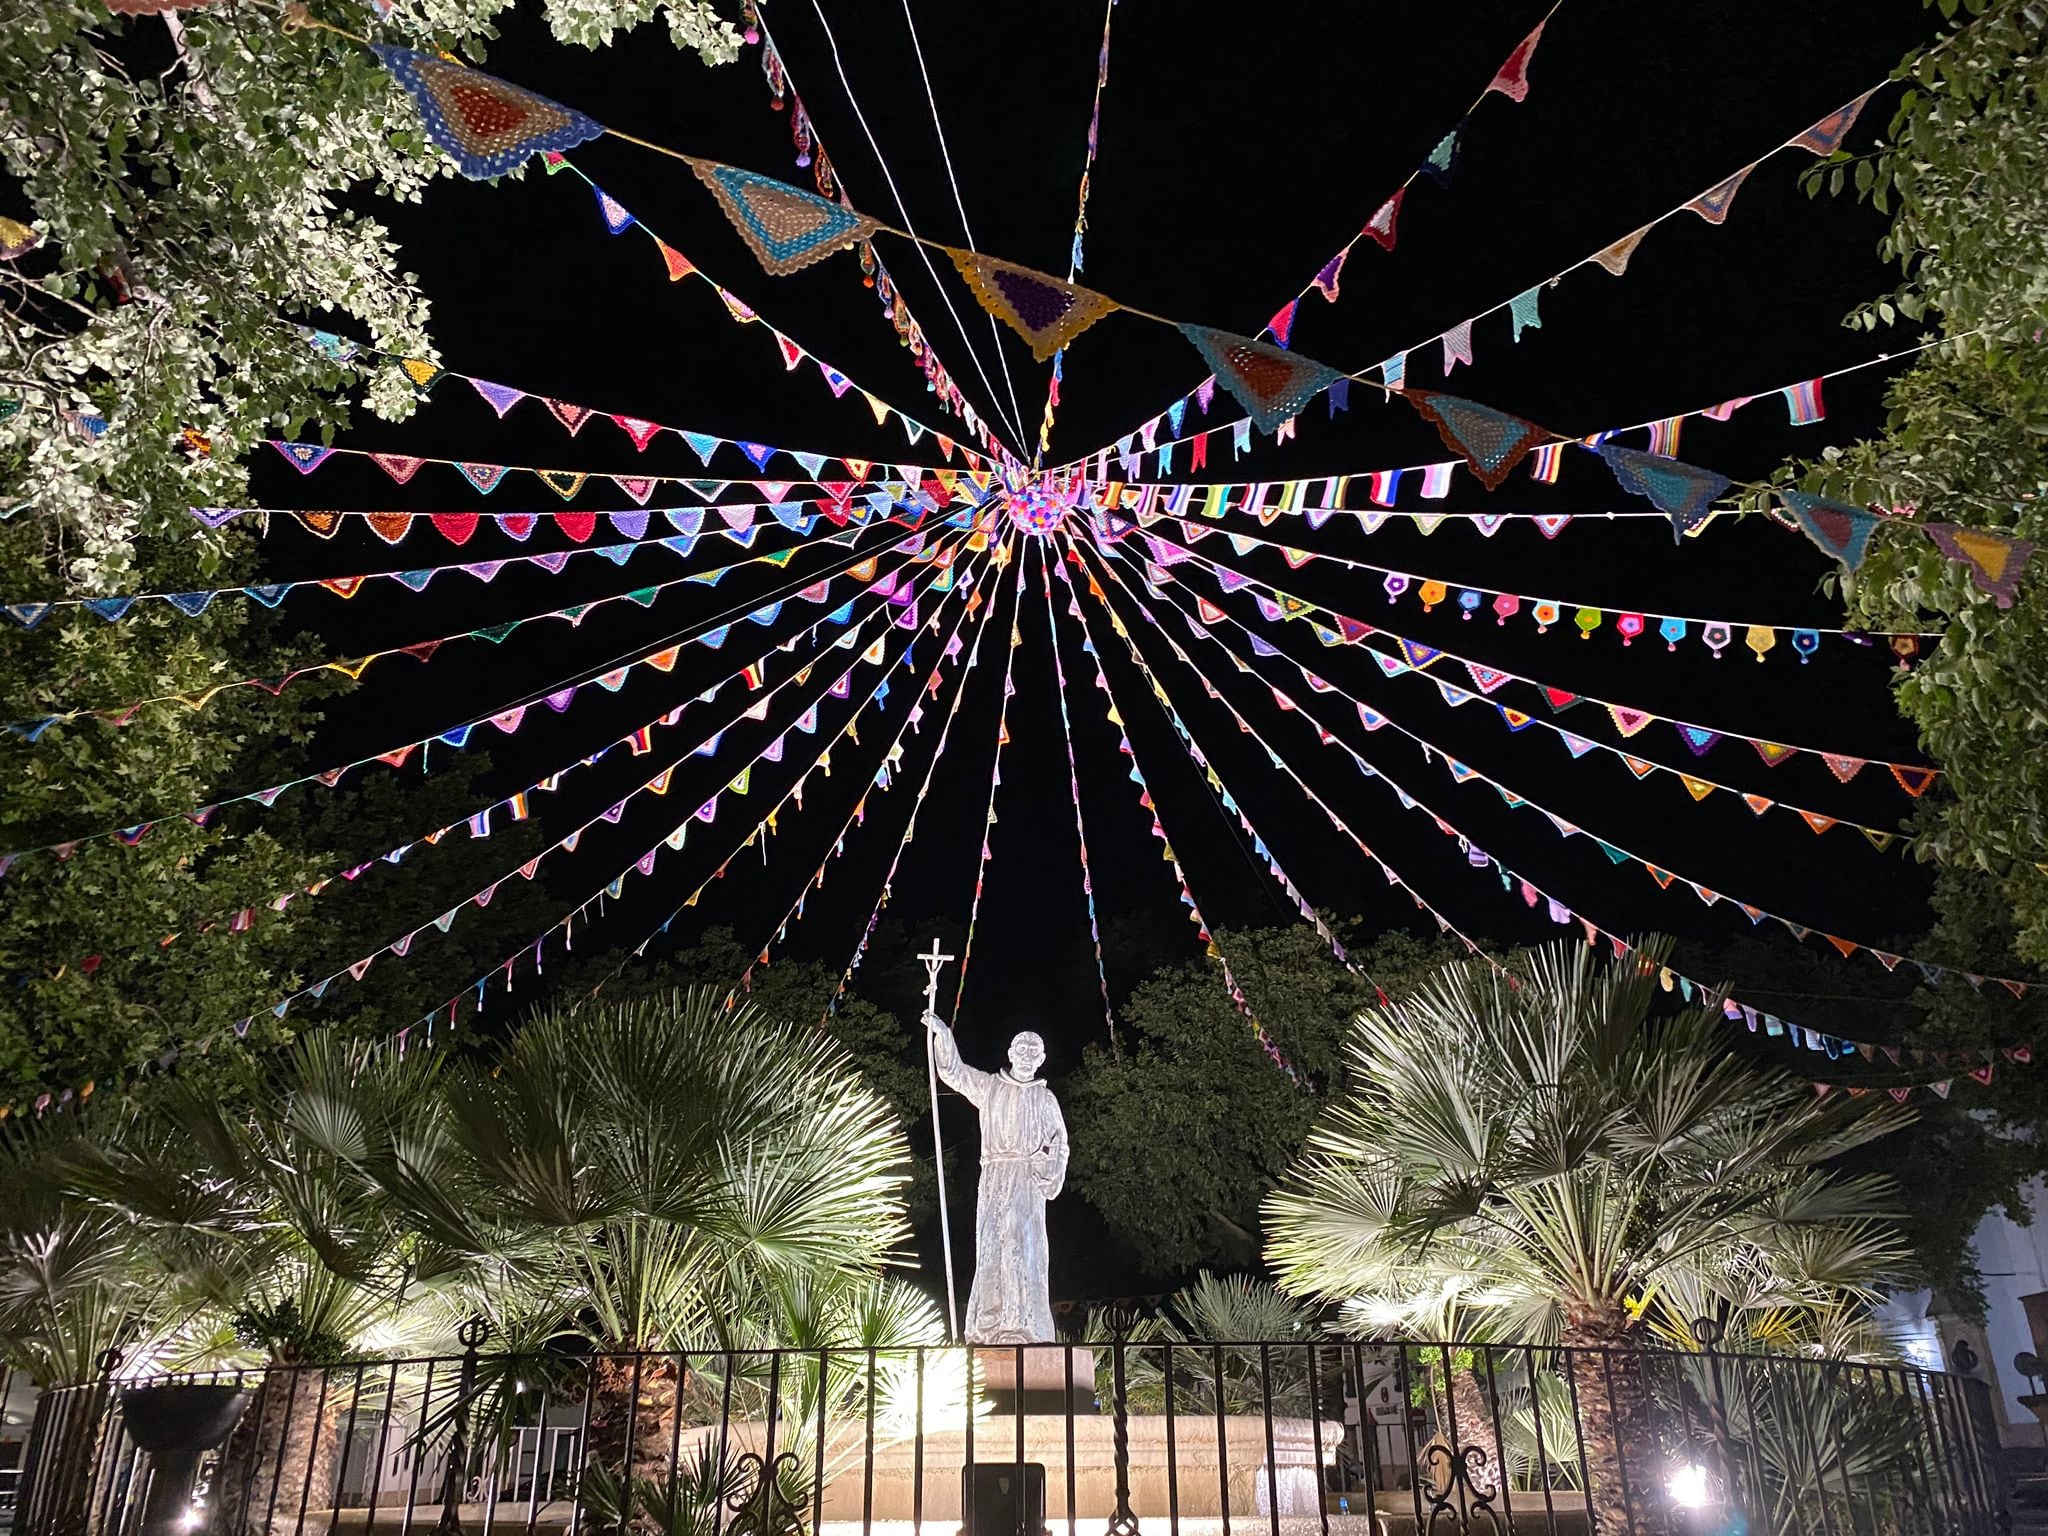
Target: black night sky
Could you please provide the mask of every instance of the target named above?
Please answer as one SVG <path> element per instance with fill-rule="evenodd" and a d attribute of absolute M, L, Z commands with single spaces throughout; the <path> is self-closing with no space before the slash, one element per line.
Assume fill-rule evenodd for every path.
<path fill-rule="evenodd" d="M 1302 285 L 1456 121 L 1545 4 L 1205 6 L 1126 0 L 1117 8 L 1082 280 L 1144 309 L 1249 333 Z M 1526 102 L 1491 96 L 1472 114 L 1452 187 L 1413 186 L 1393 254 L 1362 243 L 1344 270 L 1341 302 L 1303 301 L 1295 350 L 1356 370 L 1506 299 L 1706 188 L 1876 82 L 1936 24 L 1917 0 L 1721 0 L 1707 7 L 1562 0 L 1535 55 Z M 534 169 L 502 184 L 437 182 L 421 207 L 379 208 L 428 294 L 447 366 L 568 401 L 742 439 L 890 461 L 931 461 L 804 365 L 786 373 L 766 328 L 734 324 L 708 285 L 669 282 L 649 241 L 608 235 L 581 180 Z M 1505 314 L 1484 322 L 1449 388 L 1576 435 L 1762 392 L 1912 343 L 1843 329 L 1843 313 L 1888 285 L 1873 211 L 1800 190 L 1801 151 L 1765 162 L 1719 228 L 1686 215 L 1655 230 L 1621 279 L 1585 268 L 1542 295 L 1542 328 L 1511 344 Z M 1669 774 L 1638 782 L 1612 753 L 1573 760 L 1550 730 L 1509 733 L 1483 703 L 1451 711 L 1421 678 L 1387 678 L 1358 650 L 1323 651 L 1298 624 L 1273 637 L 1325 677 L 1518 792 L 1666 868 L 1829 931 L 1880 942 L 1925 925 L 1921 873 L 1843 828 L 1821 835 L 1720 793 L 1697 805 Z M 1440 510 L 1577 513 L 1554 542 L 1522 522 L 1485 539 L 1470 524 L 1277 527 L 1268 535 L 1427 576 L 1632 610 L 1789 625 L 1839 623 L 1817 550 L 1775 525 L 1723 522 L 1679 548 L 1657 521 L 1596 522 L 1605 510 L 1641 510 L 1591 456 L 1573 452 L 1554 487 L 1519 471 L 1489 499 L 1464 475 Z M 1858 756 L 1919 760 L 1887 697 L 1887 654 L 1829 638 L 1807 665 L 1784 643 L 1761 665 L 1745 651 L 1576 632 L 1387 602 L 1376 578 L 1254 554 L 1239 562 L 1220 538 L 1201 547 L 1293 592 L 1482 662 L 1673 717 Z M 1458 784 L 1392 730 L 1369 735 L 1335 694 L 1285 715 L 1248 678 L 1216 679 L 1316 790 L 1426 897 L 1471 934 L 1514 941 L 1560 932 L 1315 734 L 1308 710 L 1476 841 L 1606 927 L 1725 939 L 1749 927 L 1730 902 L 1711 910 L 1477 783 Z M 918 32 L 977 245 L 1064 273 L 1103 12 L 1097 0 L 918 4 Z M 1057 1071 L 1102 1027 L 1088 960 L 1068 776 L 1034 555 L 989 876 L 961 1036 L 974 1056 L 1028 1023 L 1047 1035 Z M 818 568 L 827 550 L 793 563 L 518 634 L 379 665 L 328 716 L 317 758 L 338 762 L 533 696 Z M 571 156 L 610 195 L 803 346 L 937 427 L 946 420 L 848 254 L 786 279 L 764 274 L 687 167 L 613 139 Z M 809 185 L 750 48 L 735 67 L 707 70 L 651 26 L 595 54 L 554 44 L 527 5 L 484 66 L 633 134 Z M 1380 927 L 1427 926 L 1184 673 L 1161 672 L 1236 796 L 1311 902 Z M 510 569 L 488 586 L 444 575 L 420 598 L 379 583 L 350 603 L 306 602 L 334 654 L 403 643 L 678 576 L 712 563 L 709 540 L 689 564 L 649 551 L 622 571 L 585 557 L 560 576 Z M 403 428 L 361 417 L 341 442 L 363 448 L 619 473 L 706 474 L 679 438 L 641 452 L 602 421 L 571 437 L 534 401 L 499 419 L 453 379 Z M 824 0 L 849 79 L 919 231 L 962 240 L 900 4 Z M 1206 790 L 1115 646 L 1106 655 L 1135 749 L 1207 916 L 1221 925 L 1280 922 L 1291 913 Z M 993 747 L 1003 637 L 991 634 L 896 886 L 896 917 L 965 919 Z M 1062 602 L 1059 618 L 1097 895 L 1105 915 L 1174 907 L 1175 894 Z M 1164 327 L 1113 315 L 1069 352 L 1053 460 L 1125 434 L 1207 373 L 1194 351 Z M 756 943 L 814 870 L 902 716 L 909 681 L 761 856 L 748 851 L 667 942 L 720 922 Z M 498 789 L 513 790 L 675 705 L 746 657 L 734 641 L 491 739 Z M 1432 427 L 1358 388 L 1346 414 L 1304 411 L 1297 440 L 1233 462 L 1217 440 L 1208 474 L 1235 481 L 1360 471 L 1445 458 Z M 907 817 L 944 709 L 928 708 L 894 792 L 875 796 L 788 948 L 838 965 L 850 952 Z M 1884 368 L 1828 385 L 1826 422 L 1793 429 L 1778 399 L 1686 427 L 1681 455 L 1740 479 L 1877 425 Z M 367 463 L 335 459 L 308 479 L 266 459 L 256 489 L 267 505 L 502 512 L 561 508 L 531 477 L 480 498 L 444 468 L 397 487 Z M 1662 724 L 1630 746 L 1662 763 L 1854 820 L 1892 827 L 1912 804 L 1879 768 L 1840 785 L 1816 757 L 1769 769 L 1740 741 L 1695 761 Z M 767 17 L 796 89 L 858 206 L 896 220 L 889 189 L 848 104 L 812 0 L 775 0 Z M 565 908 L 591 894 L 788 722 L 781 711 L 680 770 L 678 789 L 549 861 L 548 890 Z M 636 944 L 744 835 L 743 807 L 767 807 L 802 763 L 796 750 L 607 910 L 578 948 Z M 392 551 L 355 524 L 330 544 L 283 527 L 269 541 L 279 574 L 326 575 L 557 548 L 552 529 L 517 547 L 487 526 L 459 556 L 423 529 Z M 986 414 L 994 403 L 914 251 L 884 236 L 880 253 L 948 369 Z M 613 756 L 540 805 L 557 837 L 696 740 L 690 729 L 662 733 L 657 757 Z M 1005 331 L 1008 366 L 1033 431 L 1048 373 Z M 1003 392 L 987 321 L 947 274 L 968 338 Z M 1622 740 L 1589 705 L 1559 723 L 1605 742 Z M 1850 143 L 1867 145 L 1894 103 L 1883 91 Z M 1411 381 L 1437 379 L 1434 342 L 1410 358 Z M 1548 717 L 1534 693 L 1513 684 L 1494 699 Z M 630 505 L 594 480 L 575 507 Z M 795 604 L 769 640 L 816 617 Z M 392 913 L 394 934 L 435 914 Z"/>

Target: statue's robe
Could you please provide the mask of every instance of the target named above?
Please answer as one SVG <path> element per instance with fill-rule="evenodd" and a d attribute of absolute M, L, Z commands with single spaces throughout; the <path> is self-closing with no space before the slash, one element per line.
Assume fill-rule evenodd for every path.
<path fill-rule="evenodd" d="M 976 1264 L 965 1325 L 966 1340 L 984 1345 L 1054 1342 L 1055 1338 L 1049 1300 L 1045 1202 L 1061 1193 L 1067 1168 L 1068 1144 L 1063 1118 L 1053 1094 L 1043 1079 L 1019 1080 L 1007 1072 L 989 1073 L 962 1064 L 951 1030 L 941 1028 L 932 1033 L 938 1076 L 978 1108 L 981 1132 L 981 1163 L 975 1227 Z"/>

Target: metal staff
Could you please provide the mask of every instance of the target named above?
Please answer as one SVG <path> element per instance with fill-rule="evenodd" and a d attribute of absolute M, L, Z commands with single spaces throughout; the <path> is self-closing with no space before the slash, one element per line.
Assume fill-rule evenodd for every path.
<path fill-rule="evenodd" d="M 926 1031 L 928 1082 L 931 1099 L 934 1148 L 934 1170 L 936 1178 L 947 1294 L 949 1337 L 959 1338 L 957 1298 L 944 1174 L 935 1051 L 930 1021 L 937 1019 L 935 1008 L 936 989 L 941 968 L 956 957 L 938 952 L 935 937 L 928 952 L 917 956 L 924 964 L 928 975 L 926 1002 Z"/>

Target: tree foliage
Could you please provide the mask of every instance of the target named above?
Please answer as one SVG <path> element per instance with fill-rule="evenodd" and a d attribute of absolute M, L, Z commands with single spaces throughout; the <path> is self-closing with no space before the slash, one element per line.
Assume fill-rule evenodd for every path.
<path fill-rule="evenodd" d="M 2048 18 L 2027 0 L 1940 0 L 1945 14 L 1972 13 L 1969 24 L 1901 65 L 1905 90 L 1878 151 L 1862 158 L 1843 151 L 1810 172 L 1809 191 L 1851 189 L 1893 218 L 1880 250 L 1902 269 L 1896 288 L 1850 315 L 1848 324 L 1873 332 L 1924 320 L 1947 343 L 1923 354 L 1889 386 L 1886 431 L 1780 472 L 1805 490 L 1907 516 L 2048 541 L 2048 132 L 2044 132 Z M 1898 704 L 1947 773 L 1948 798 L 1934 806 L 1915 843 L 1920 856 L 1990 871 L 2018 916 L 2018 952 L 2037 965 L 2048 963 L 2048 760 L 2037 750 L 2048 717 L 2048 629 L 2038 576 L 2029 577 L 2014 608 L 2002 611 L 1924 537 L 1881 529 L 1861 570 L 1843 583 L 1852 620 L 1876 628 L 1920 630 L 1931 615 L 1947 624 L 1946 635 L 1895 683 Z"/>
<path fill-rule="evenodd" d="M 212 588 L 262 579 L 258 542 L 241 522 L 206 531 L 186 508 L 249 502 L 247 456 L 267 435 L 332 434 L 359 404 L 388 419 L 409 414 L 416 396 L 393 356 L 434 357 L 427 304 L 367 204 L 368 195 L 415 201 L 448 163 L 426 140 L 414 107 L 367 51 L 327 30 L 285 30 L 278 6 L 241 0 L 154 17 L 114 17 L 96 0 L 11 6 L 0 44 L 0 212 L 33 228 L 41 244 L 0 268 L 0 548 L 9 601 Z M 109 1087 L 252 1015 L 250 1044 L 276 1043 L 300 1021 L 271 1018 L 272 1002 L 386 942 L 408 906 L 425 922 L 532 851 L 532 827 L 367 875 L 362 889 L 270 910 L 270 901 L 478 809 L 483 758 L 462 759 L 422 792 L 299 790 L 265 815 L 246 804 L 200 828 L 181 813 L 297 775 L 336 673 L 295 682 L 282 695 L 232 688 L 199 709 L 178 701 L 239 678 L 278 677 L 323 649 L 253 604 L 227 598 L 190 619 L 148 602 L 111 624 L 71 608 L 0 636 L 0 750 L 16 760 L 0 821 L 0 849 L 27 849 L 167 817 L 136 846 L 89 840 L 69 856 L 14 860 L 0 897 L 0 1110 Z M 323 19 L 358 33 L 481 58 L 506 0 L 404 0 L 389 9 L 347 0 L 320 6 Z M 349 1000 L 358 1029 L 400 1029 L 500 957 L 461 932 L 415 965 L 379 967 Z M 551 0 L 545 10 L 557 37 L 591 47 L 656 14 L 709 63 L 736 55 L 739 35 L 702 0 Z M 538 891 L 508 890 L 514 923 L 536 910 Z M 119 723 L 72 711 L 111 710 L 157 698 Z"/>
<path fill-rule="evenodd" d="M 1375 999 L 1372 984 L 1337 963 L 1310 928 L 1294 925 L 1219 935 L 1254 1012 L 1301 1080 L 1292 1080 L 1264 1053 L 1245 1018 L 1232 1007 L 1213 960 L 1160 969 L 1135 988 L 1118 1013 L 1127 1040 L 1121 1060 L 1097 1046 L 1062 1087 L 1072 1134 L 1074 1186 L 1150 1274 L 1169 1275 L 1205 1264 L 1237 1268 L 1257 1260 L 1259 1202 L 1300 1150 L 1320 1101 L 1318 1096 L 1338 1075 L 1343 1042 L 1357 1013 Z M 1387 990 L 1399 992 L 1450 957 L 1450 951 L 1394 933 L 1354 958 Z"/>

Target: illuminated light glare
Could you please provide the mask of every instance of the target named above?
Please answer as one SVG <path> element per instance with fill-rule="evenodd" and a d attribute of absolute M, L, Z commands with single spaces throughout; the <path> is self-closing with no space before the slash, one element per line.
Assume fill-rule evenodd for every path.
<path fill-rule="evenodd" d="M 1667 1481 L 1667 1490 L 1673 1503 L 1680 1508 L 1697 1509 L 1706 1507 L 1711 1501 L 1708 1473 L 1705 1468 L 1695 1463 L 1678 1468 Z"/>
<path fill-rule="evenodd" d="M 206 1519 L 205 1511 L 201 1506 L 194 1504 L 187 1507 L 178 1517 L 178 1527 L 182 1530 L 196 1530 L 204 1524 Z"/>
<path fill-rule="evenodd" d="M 1039 482 L 1015 488 L 1007 496 L 1008 511 L 1013 525 L 1026 534 L 1042 536 L 1050 534 L 1062 524 L 1072 506 L 1072 497 L 1053 485 Z"/>

